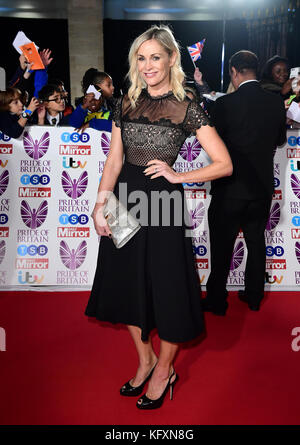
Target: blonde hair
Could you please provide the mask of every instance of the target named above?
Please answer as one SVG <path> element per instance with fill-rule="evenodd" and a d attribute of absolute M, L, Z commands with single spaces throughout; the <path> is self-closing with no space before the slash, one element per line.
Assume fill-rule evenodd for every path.
<path fill-rule="evenodd" d="M 181 66 L 181 57 L 178 43 L 176 41 L 171 31 L 168 26 L 162 25 L 160 26 L 154 25 L 135 39 L 131 46 L 129 53 L 129 71 L 127 75 L 130 81 L 130 87 L 128 91 L 128 96 L 130 100 L 132 107 L 135 108 L 137 100 L 143 88 L 147 87 L 146 83 L 139 74 L 137 63 L 137 56 L 138 50 L 143 43 L 149 40 L 154 39 L 163 47 L 170 57 L 171 57 L 175 51 L 176 56 L 174 64 L 171 68 L 170 75 L 170 81 L 172 92 L 179 101 L 183 101 L 186 95 L 183 87 L 183 83 L 185 76 Z"/>

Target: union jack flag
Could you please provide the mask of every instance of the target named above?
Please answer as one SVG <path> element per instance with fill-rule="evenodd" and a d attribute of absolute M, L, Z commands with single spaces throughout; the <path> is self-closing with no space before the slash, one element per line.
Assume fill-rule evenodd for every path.
<path fill-rule="evenodd" d="M 194 62 L 201 58 L 201 53 L 203 49 L 206 38 L 201 41 L 196 43 L 191 46 L 188 46 L 187 48 L 191 57 L 193 61 Z"/>

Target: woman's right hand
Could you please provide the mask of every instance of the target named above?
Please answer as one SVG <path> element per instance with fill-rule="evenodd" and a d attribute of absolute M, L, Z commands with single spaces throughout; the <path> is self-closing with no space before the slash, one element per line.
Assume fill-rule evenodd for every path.
<path fill-rule="evenodd" d="M 33 97 L 30 102 L 30 103 L 27 108 L 28 109 L 33 112 L 37 109 L 40 105 L 39 101 L 34 97 Z"/>
<path fill-rule="evenodd" d="M 93 220 L 95 229 L 97 234 L 101 236 L 111 236 L 111 232 L 108 225 L 103 213 L 104 205 L 102 204 L 96 204 L 92 213 L 91 216 Z"/>

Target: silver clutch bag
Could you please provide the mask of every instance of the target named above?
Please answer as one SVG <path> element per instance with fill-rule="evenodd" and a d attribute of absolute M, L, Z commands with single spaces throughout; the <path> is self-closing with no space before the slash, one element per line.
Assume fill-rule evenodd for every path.
<path fill-rule="evenodd" d="M 111 193 L 105 205 L 103 212 L 105 218 L 110 229 L 112 233 L 112 239 L 116 247 L 119 248 L 123 247 L 138 231 L 141 227 L 139 223 L 135 219 L 120 202 L 113 193 Z"/>

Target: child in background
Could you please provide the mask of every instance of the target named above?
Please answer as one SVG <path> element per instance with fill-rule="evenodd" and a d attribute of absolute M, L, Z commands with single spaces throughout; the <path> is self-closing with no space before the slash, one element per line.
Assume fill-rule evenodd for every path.
<path fill-rule="evenodd" d="M 93 128 L 100 131 L 106 131 L 111 132 L 112 128 L 111 111 L 104 106 L 105 102 L 104 90 L 100 90 L 99 85 L 94 84 L 95 88 L 101 93 L 101 97 L 99 99 L 95 99 L 94 93 L 87 93 L 83 98 L 82 104 L 79 104 L 75 110 L 70 117 L 69 122 L 70 125 L 83 131 L 88 127 Z M 113 91 L 113 87 L 108 87 L 108 91 Z M 85 91 L 86 92 L 89 86 L 88 84 Z M 102 84 L 104 83 L 102 80 Z"/>
<path fill-rule="evenodd" d="M 28 63 L 25 56 L 22 53 L 19 58 L 20 65 L 12 78 L 9 82 L 7 86 L 17 88 L 23 92 L 27 91 L 30 96 L 38 97 L 38 93 L 43 86 L 47 84 L 48 80 L 48 75 L 47 73 L 48 67 L 53 60 L 51 57 L 51 50 L 45 49 L 39 52 L 42 61 L 46 69 L 35 70 L 33 71 L 30 69 L 32 64 Z"/>
<path fill-rule="evenodd" d="M 7 91 L 0 91 L 0 128 L 3 133 L 12 138 L 18 138 L 22 133 L 29 119 L 32 115 L 34 111 L 38 108 L 39 104 L 38 100 L 34 96 L 31 100 L 27 108 L 24 109 L 24 104 L 22 101 L 22 93 L 19 89 L 13 88 L 7 88 Z"/>
<path fill-rule="evenodd" d="M 38 110 L 38 117 L 37 122 L 33 123 L 40 125 L 65 126 L 69 126 L 69 119 L 71 115 L 67 115 L 65 112 L 65 95 L 61 92 L 60 88 L 55 85 L 49 85 L 44 86 L 39 92 L 39 97 L 41 105 Z"/>
<path fill-rule="evenodd" d="M 68 98 L 69 94 L 67 90 L 65 88 L 64 82 L 60 79 L 49 79 L 49 81 L 48 83 L 52 85 L 55 85 L 61 93 L 65 100 L 65 106 L 64 115 L 66 116 L 72 113 L 74 110 L 73 106 L 69 104 L 69 102 Z"/>
<path fill-rule="evenodd" d="M 90 85 L 94 85 L 100 88 L 102 92 L 104 101 L 103 103 L 103 107 L 111 112 L 113 110 L 115 101 L 113 97 L 114 89 L 112 78 L 107 73 L 99 71 L 94 68 L 89 68 L 85 73 L 81 82 L 82 90 L 84 94 Z M 76 106 L 82 104 L 84 96 L 75 101 Z"/>

